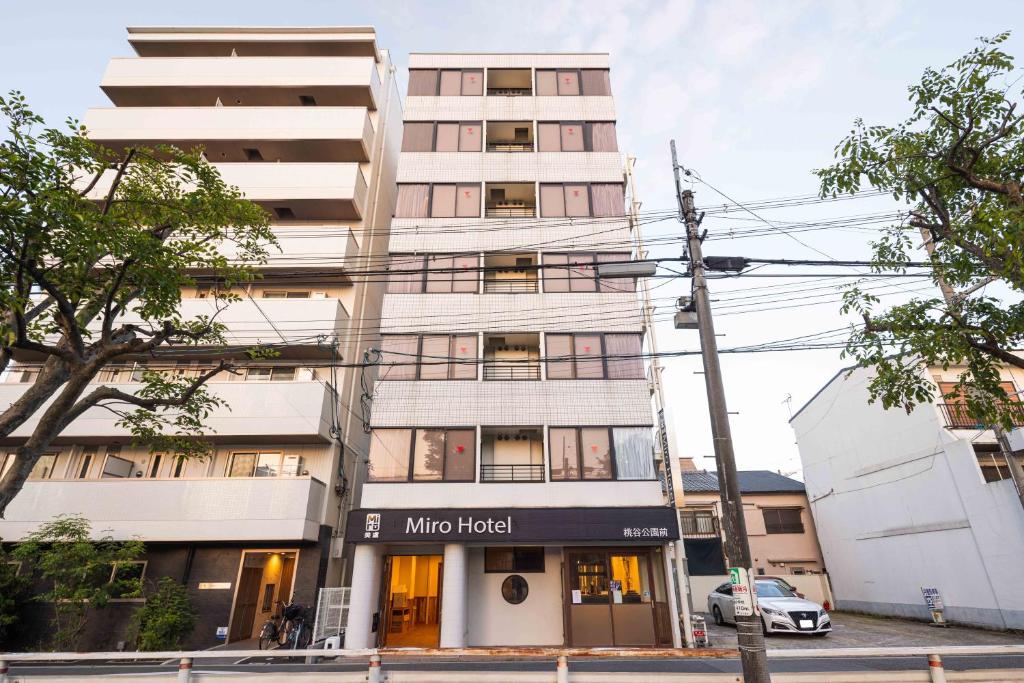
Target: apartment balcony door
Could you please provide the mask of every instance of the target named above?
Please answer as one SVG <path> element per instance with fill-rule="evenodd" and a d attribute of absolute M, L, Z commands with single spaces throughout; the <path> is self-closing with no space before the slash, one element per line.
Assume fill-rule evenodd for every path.
<path fill-rule="evenodd" d="M 659 638 L 659 621 L 663 620 L 657 604 L 660 590 L 655 591 L 654 553 L 647 549 L 567 550 L 564 603 L 567 610 L 567 643 L 573 647 L 646 646 L 654 647 L 664 638 Z"/>

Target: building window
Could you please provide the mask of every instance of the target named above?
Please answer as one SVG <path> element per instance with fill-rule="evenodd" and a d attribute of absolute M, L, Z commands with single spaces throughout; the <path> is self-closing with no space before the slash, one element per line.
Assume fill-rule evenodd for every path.
<path fill-rule="evenodd" d="M 597 266 L 603 263 L 617 263 L 631 260 L 630 254 L 625 252 L 613 253 L 570 252 L 572 253 L 547 253 L 542 255 L 544 287 L 544 293 L 583 292 L 627 293 L 636 291 L 636 280 L 632 278 L 599 278 Z"/>
<path fill-rule="evenodd" d="M 413 96 L 483 96 L 483 69 L 410 69 L 408 95 Z"/>
<path fill-rule="evenodd" d="M 480 196 L 481 189 L 479 184 L 403 184 L 398 186 L 398 193 L 395 212 L 395 218 L 469 218 L 480 217 Z"/>
<path fill-rule="evenodd" d="M 433 481 L 466 482 L 474 481 L 476 461 L 476 429 L 376 429 L 372 431 L 368 469 L 368 480 L 372 482 L 424 482 Z"/>
<path fill-rule="evenodd" d="M 506 577 L 502 584 L 502 595 L 506 602 L 513 605 L 518 605 L 525 601 L 528 595 L 529 589 L 527 581 L 521 576 L 515 574 Z"/>
<path fill-rule="evenodd" d="M 0 479 L 2 479 L 13 466 L 16 458 L 16 453 L 12 452 L 9 452 L 0 454 Z"/>
<path fill-rule="evenodd" d="M 787 507 L 785 508 L 762 508 L 763 515 L 767 534 L 805 533 L 801 515 L 801 508 L 797 507 Z"/>
<path fill-rule="evenodd" d="M 120 456 L 121 449 L 120 446 L 109 446 L 106 450 L 106 454 L 100 476 L 102 478 L 129 478 L 133 475 L 135 462 Z"/>
<path fill-rule="evenodd" d="M 548 379 L 643 379 L 645 375 L 642 354 L 642 340 L 640 334 L 549 334 L 545 334 Z"/>
<path fill-rule="evenodd" d="M 433 254 L 428 256 L 418 255 L 391 255 L 389 263 L 389 272 L 387 290 L 388 294 L 421 293 L 459 293 L 476 294 L 479 289 L 479 260 L 477 256 Z"/>
<path fill-rule="evenodd" d="M 611 96 L 609 73 L 608 69 L 537 69 L 536 74 L 536 92 L 538 96 Z"/>
<path fill-rule="evenodd" d="M 482 148 L 482 121 L 471 122 L 408 122 L 404 124 L 404 132 L 401 152 L 480 152 Z"/>
<path fill-rule="evenodd" d="M 545 569 L 544 547 L 520 547 L 516 546 L 510 547 L 485 547 L 485 573 L 543 573 Z"/>
<path fill-rule="evenodd" d="M 97 452 L 96 447 L 88 447 L 83 450 L 79 460 L 75 477 L 79 479 L 86 479 L 88 476 Z"/>
<path fill-rule="evenodd" d="M 157 478 L 160 472 L 164 454 L 156 453 L 152 455 L 152 456 L 148 471 L 148 478 Z"/>
<path fill-rule="evenodd" d="M 624 216 L 624 194 L 623 185 L 615 183 L 564 184 L 540 184 L 540 217 L 611 217 Z"/>
<path fill-rule="evenodd" d="M 977 462 L 985 482 L 990 483 L 1012 479 L 1009 466 L 1004 454 L 998 444 L 976 443 L 973 446 Z M 1020 459 L 1022 456 L 1014 456 Z"/>
<path fill-rule="evenodd" d="M 274 366 L 255 366 L 238 369 L 236 372 L 239 374 L 234 375 L 236 381 L 267 382 L 275 382 L 290 381 L 295 380 L 296 368 L 292 367 Z"/>
<path fill-rule="evenodd" d="M 232 452 L 226 470 L 226 477 L 263 477 L 298 476 L 306 474 L 303 467 L 303 460 L 302 456 L 275 451 L 263 452 L 255 451 Z"/>
<path fill-rule="evenodd" d="M 48 453 L 40 456 L 33 468 L 30 472 L 28 478 L 31 479 L 49 479 L 53 476 L 57 458 L 57 453 Z M 13 464 L 13 457 L 11 460 Z"/>
<path fill-rule="evenodd" d="M 656 480 L 654 464 L 653 436 L 649 427 L 551 427 L 549 431 L 549 447 L 551 467 L 551 480 Z"/>
<path fill-rule="evenodd" d="M 617 152 L 617 142 L 614 122 L 542 122 L 538 124 L 538 152 Z"/>

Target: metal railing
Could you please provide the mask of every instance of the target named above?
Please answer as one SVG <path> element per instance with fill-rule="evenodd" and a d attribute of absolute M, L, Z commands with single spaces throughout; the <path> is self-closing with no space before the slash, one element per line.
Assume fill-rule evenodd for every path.
<path fill-rule="evenodd" d="M 540 362 L 485 362 L 483 366 L 483 374 L 484 380 L 508 381 L 531 380 L 540 380 Z"/>
<path fill-rule="evenodd" d="M 972 416 L 966 403 L 944 403 L 939 405 L 943 415 L 947 428 L 954 429 L 976 429 L 980 430 L 990 428 L 990 425 L 985 425 L 976 418 Z M 1000 405 L 1000 409 L 1007 409 L 1015 427 L 1024 427 L 1024 403 L 1013 401 Z"/>
<path fill-rule="evenodd" d="M 509 279 L 507 280 L 485 279 L 483 289 L 484 293 L 538 293 L 538 279 Z"/>
<path fill-rule="evenodd" d="M 532 87 L 489 87 L 487 90 L 487 95 L 496 96 L 527 96 L 532 95 Z"/>
<path fill-rule="evenodd" d="M 682 536 L 689 538 L 709 538 L 718 537 L 720 534 L 719 519 L 715 515 L 704 513 L 698 513 L 694 511 L 680 511 L 680 524 Z"/>
<path fill-rule="evenodd" d="M 488 482 L 520 482 L 524 481 L 537 482 L 545 482 L 545 466 L 541 464 L 481 464 L 481 481 Z"/>
<path fill-rule="evenodd" d="M 488 204 L 485 209 L 485 217 L 490 218 L 505 218 L 528 217 L 534 217 L 536 212 L 535 204 L 507 204 Z"/>
<path fill-rule="evenodd" d="M 487 152 L 530 152 L 534 151 L 534 147 L 533 142 L 513 141 L 497 141 L 493 142 L 487 142 Z"/>

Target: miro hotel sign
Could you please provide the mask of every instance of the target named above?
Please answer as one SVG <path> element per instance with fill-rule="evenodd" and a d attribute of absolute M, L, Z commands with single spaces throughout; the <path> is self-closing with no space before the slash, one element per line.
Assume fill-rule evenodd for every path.
<path fill-rule="evenodd" d="M 348 540 L 355 543 L 417 542 L 564 542 L 568 541 L 597 542 L 624 541 L 658 543 L 678 538 L 674 509 L 667 507 L 633 507 L 629 508 L 556 508 L 410 509 L 362 509 L 351 511 L 348 521 Z"/>

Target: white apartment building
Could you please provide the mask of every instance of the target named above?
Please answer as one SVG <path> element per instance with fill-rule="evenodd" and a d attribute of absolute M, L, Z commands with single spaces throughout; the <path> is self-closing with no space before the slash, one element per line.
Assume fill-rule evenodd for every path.
<path fill-rule="evenodd" d="M 1024 587 L 1017 578 L 1024 563 L 1024 508 L 994 434 L 970 417 L 963 402 L 941 398 L 956 391 L 956 380 L 963 368 L 921 368 L 935 384 L 935 404 L 920 405 L 909 413 L 868 403 L 871 370 L 840 371 L 791 419 L 802 462 L 807 495 L 838 608 L 894 616 L 931 619 L 922 589 L 937 589 L 944 604 L 946 620 L 992 628 L 1024 629 Z M 1024 372 L 1006 367 L 1002 371 L 1003 389 L 1013 398 L 1024 386 Z M 1024 436 L 1019 428 L 1011 434 L 1015 458 L 1024 462 Z M 1024 426 L 1024 406 L 1014 397 L 1017 427 Z"/>
<path fill-rule="evenodd" d="M 202 146 L 225 180 L 271 212 L 281 251 L 273 251 L 259 278 L 218 319 L 228 326 L 228 341 L 242 347 L 260 342 L 284 344 L 280 358 L 213 381 L 209 387 L 231 407 L 215 410 L 208 422 L 217 452 L 207 461 L 189 461 L 132 447 L 130 435 L 116 425 L 116 415 L 91 409 L 67 428 L 0 521 L 0 538 L 12 543 L 61 512 L 88 517 L 97 536 L 144 540 L 148 552 L 140 564 L 119 569 L 154 579 L 166 575 L 182 580 L 201 616 L 189 648 L 250 639 L 283 601 L 314 605 L 318 586 L 342 584 L 343 528 L 356 458 L 365 459 L 369 441 L 359 420 L 360 371 L 339 369 L 334 376 L 323 364 L 358 358 L 375 341 L 383 284 L 352 275 L 385 255 L 401 134 L 401 105 L 388 52 L 380 48 L 370 27 L 266 28 L 143 28 L 127 29 L 136 56 L 111 59 L 100 84 L 113 106 L 89 110 L 83 120 L 91 137 L 113 148 L 143 145 Z M 130 388 L 144 364 L 190 376 L 224 354 L 211 348 L 209 358 L 162 356 L 108 368 L 98 381 Z M 111 650 L 122 635 L 133 604 L 117 604 L 104 611 L 108 628 L 93 628 L 91 647 Z M 208 292 L 219 285 L 197 272 L 198 287 L 183 292 L 182 315 L 192 317 L 214 311 Z M 35 375 L 28 361 L 15 368 L 0 387 L 0 405 L 15 401 Z M 25 438 L 35 424 L 30 422 L 14 433 L 8 447 Z"/>
<path fill-rule="evenodd" d="M 673 508 L 666 506 L 655 466 L 651 398 L 641 353 L 644 330 L 635 281 L 597 277 L 597 264 L 633 259 L 633 237 L 624 209 L 624 161 L 616 142 L 616 117 L 607 54 L 411 54 L 395 215 L 390 236 L 390 270 L 381 323 L 383 362 L 372 405 L 369 462 L 358 508 L 349 516 L 348 539 L 355 547 L 346 647 L 571 645 L 576 646 L 672 646 L 675 606 L 667 576 L 668 544 L 678 533 Z"/>

